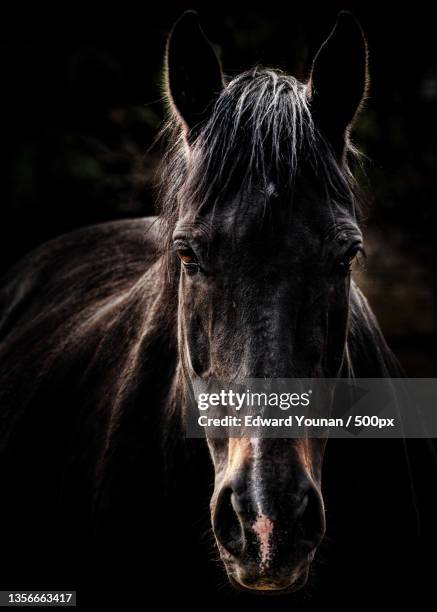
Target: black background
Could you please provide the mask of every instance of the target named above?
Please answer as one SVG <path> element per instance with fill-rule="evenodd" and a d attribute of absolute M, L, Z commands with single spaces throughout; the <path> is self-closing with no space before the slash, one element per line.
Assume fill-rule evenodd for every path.
<path fill-rule="evenodd" d="M 433 9 L 401 4 L 394 9 L 371 3 L 302 3 L 299 7 L 270 2 L 262 5 L 179 3 L 136 6 L 87 6 L 76 3 L 53 8 L 17 6 L 13 14 L 4 10 L 1 29 L 1 113 L 2 181 L 0 187 L 0 271 L 30 249 L 53 236 L 90 223 L 153 213 L 156 172 L 163 145 L 155 141 L 164 113 L 161 70 L 166 35 L 174 21 L 185 8 L 198 8 L 204 28 L 220 55 L 226 72 L 230 76 L 257 63 L 279 67 L 305 79 L 315 52 L 333 26 L 338 9 L 350 8 L 361 22 L 369 41 L 371 84 L 369 100 L 354 133 L 354 141 L 366 155 L 365 174 L 359 175 L 368 196 L 364 224 L 369 241 L 369 259 L 359 277 L 389 341 L 410 376 L 436 376 L 437 282 L 435 271 L 435 247 L 437 179 L 437 46 Z M 435 567 L 435 501 L 436 475 L 433 456 L 421 440 L 408 443 L 409 473 L 401 441 L 334 441 L 328 445 L 325 479 L 328 535 L 315 564 L 309 588 L 290 599 L 251 597 L 251 605 L 267 609 L 344 604 L 353 608 L 362 602 L 379 604 L 421 600 L 431 591 Z M 191 590 L 238 604 L 242 598 L 225 585 L 207 584 L 193 575 L 185 594 L 189 602 Z"/>

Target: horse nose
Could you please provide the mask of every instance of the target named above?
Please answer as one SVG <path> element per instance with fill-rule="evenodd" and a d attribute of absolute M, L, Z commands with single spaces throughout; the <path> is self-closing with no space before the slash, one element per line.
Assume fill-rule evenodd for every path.
<path fill-rule="evenodd" d="M 217 499 L 213 516 L 213 529 L 216 537 L 222 546 L 235 557 L 240 557 L 243 551 L 244 545 L 244 538 L 243 523 L 241 518 L 242 510 L 241 504 L 230 485 L 221 490 Z"/>
<path fill-rule="evenodd" d="M 280 547 L 286 546 L 290 554 L 294 553 L 298 549 L 303 552 L 309 552 L 317 547 L 323 537 L 325 529 L 325 518 L 322 497 L 311 481 L 303 481 L 296 490 L 286 497 L 289 501 L 285 502 L 283 497 L 280 505 L 274 513 L 274 520 L 267 515 L 261 515 L 254 511 L 255 505 L 249 494 L 237 493 L 231 484 L 223 488 L 218 495 L 213 514 L 213 528 L 216 537 L 225 550 L 237 558 L 241 558 L 250 546 L 251 541 L 261 538 L 259 531 L 260 527 L 269 527 L 269 537 L 275 537 L 275 530 L 281 541 Z M 285 539 L 279 534 L 288 534 Z M 272 499 L 272 506 L 276 505 Z"/>
<path fill-rule="evenodd" d="M 322 498 L 320 494 L 312 483 L 308 482 L 304 485 L 295 514 L 295 540 L 299 542 L 300 546 L 307 549 L 309 551 L 315 548 L 321 541 L 324 535 L 325 529 L 325 516 Z"/>

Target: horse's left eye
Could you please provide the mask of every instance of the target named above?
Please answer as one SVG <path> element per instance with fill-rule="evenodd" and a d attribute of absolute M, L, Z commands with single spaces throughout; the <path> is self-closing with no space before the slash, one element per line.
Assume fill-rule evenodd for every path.
<path fill-rule="evenodd" d="M 343 256 L 339 264 L 340 268 L 344 271 L 349 271 L 353 262 L 357 256 L 360 252 L 365 257 L 365 253 L 361 243 L 354 243 Z"/>

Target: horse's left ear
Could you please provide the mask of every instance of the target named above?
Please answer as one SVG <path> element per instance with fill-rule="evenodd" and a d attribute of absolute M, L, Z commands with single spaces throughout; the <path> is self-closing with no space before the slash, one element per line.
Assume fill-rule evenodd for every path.
<path fill-rule="evenodd" d="M 314 121 L 317 126 L 330 143 L 339 159 L 343 157 L 350 127 L 362 104 L 367 92 L 368 80 L 367 43 L 362 28 L 356 19 L 349 12 L 341 12 L 338 16 L 335 27 L 316 55 L 313 63 L 309 86 L 310 84 L 311 105 Z"/>
<path fill-rule="evenodd" d="M 200 27 L 197 14 L 193 11 L 186 11 L 175 24 L 168 38 L 165 61 L 165 80 L 166 94 L 171 105 L 181 121 L 187 134 L 194 131 L 207 116 L 207 112 L 224 87 L 223 78 L 220 62 L 211 44 Z"/>

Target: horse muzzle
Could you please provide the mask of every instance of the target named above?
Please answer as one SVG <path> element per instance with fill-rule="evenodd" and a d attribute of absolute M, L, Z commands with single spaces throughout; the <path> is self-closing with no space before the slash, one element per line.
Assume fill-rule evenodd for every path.
<path fill-rule="evenodd" d="M 257 510 L 251 495 L 244 491 L 236 491 L 232 484 L 222 487 L 219 493 L 213 497 L 212 506 L 213 529 L 221 556 L 232 584 L 238 588 L 261 591 L 286 592 L 297 590 L 306 583 L 310 564 L 323 537 L 325 528 L 324 510 L 321 495 L 311 481 L 300 482 L 299 489 L 278 504 L 264 499 L 264 511 Z"/>

